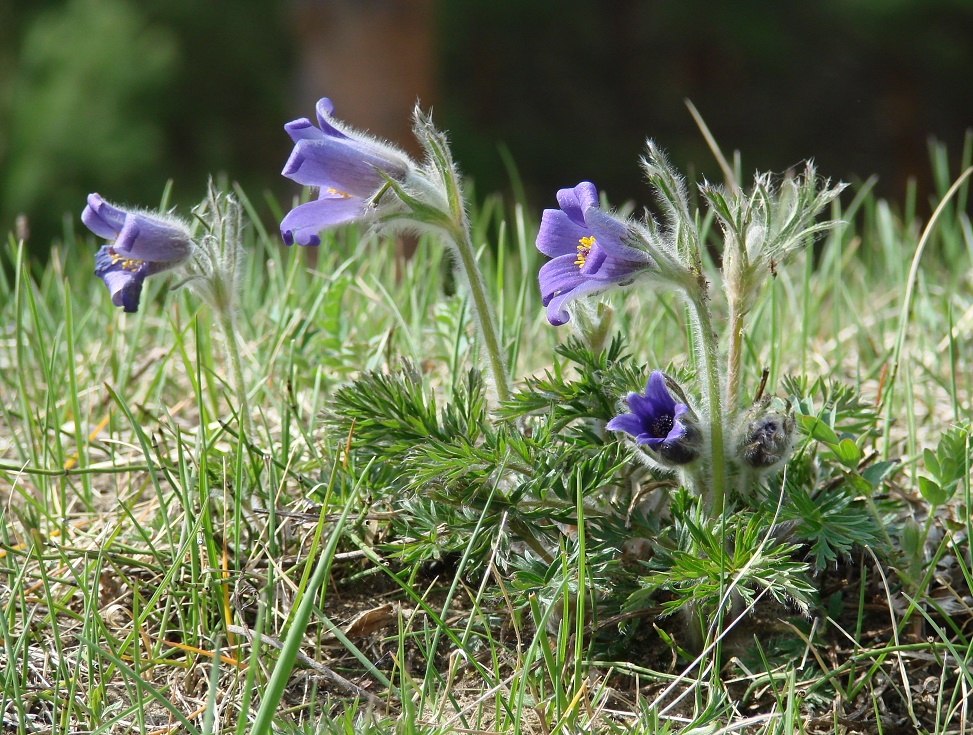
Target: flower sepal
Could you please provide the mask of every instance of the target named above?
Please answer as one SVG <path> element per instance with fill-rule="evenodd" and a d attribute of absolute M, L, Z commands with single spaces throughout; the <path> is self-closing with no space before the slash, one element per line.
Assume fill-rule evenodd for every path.
<path fill-rule="evenodd" d="M 378 215 L 378 221 L 387 225 L 399 223 L 406 227 L 410 224 L 416 229 L 424 229 L 424 226 L 446 231 L 451 227 L 452 221 L 447 211 L 441 206 L 429 203 L 429 198 L 410 191 L 407 187 L 409 182 L 403 183 L 387 177 L 386 186 L 376 195 L 376 201 L 383 195 L 390 192 L 404 204 L 408 211 L 403 211 L 399 208 L 386 208 L 385 212 Z"/>

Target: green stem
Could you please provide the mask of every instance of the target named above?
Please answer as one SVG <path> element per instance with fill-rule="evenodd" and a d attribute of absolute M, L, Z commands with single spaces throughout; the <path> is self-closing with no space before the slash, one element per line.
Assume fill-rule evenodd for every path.
<path fill-rule="evenodd" d="M 468 226 L 464 218 L 463 222 L 457 224 L 453 229 L 451 236 L 470 290 L 480 332 L 487 354 L 490 370 L 493 376 L 498 399 L 502 402 L 509 399 L 509 381 L 494 320 L 487 297 L 485 285 L 477 264 Z"/>
<path fill-rule="evenodd" d="M 726 466 L 723 430 L 722 394 L 718 360 L 718 348 L 716 336 L 713 330 L 709 311 L 705 302 L 705 294 L 701 289 L 691 294 L 688 301 L 697 337 L 694 341 L 698 361 L 702 368 L 702 378 L 700 382 L 703 392 L 708 420 L 709 439 L 710 497 L 706 500 L 713 518 L 722 515 L 725 505 Z"/>
<path fill-rule="evenodd" d="M 214 310 L 217 314 L 218 321 L 223 335 L 223 339 L 229 371 L 229 380 L 237 400 L 241 431 L 244 435 L 243 439 L 246 440 L 246 435 L 253 436 L 253 429 L 247 396 L 246 388 L 243 377 L 242 363 L 233 316 L 229 310 Z"/>

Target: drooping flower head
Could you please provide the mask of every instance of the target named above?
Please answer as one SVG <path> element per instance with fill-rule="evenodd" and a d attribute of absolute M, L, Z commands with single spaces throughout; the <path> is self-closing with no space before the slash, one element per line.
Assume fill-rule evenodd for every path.
<path fill-rule="evenodd" d="M 402 181 L 413 166 L 409 158 L 402 152 L 369 136 L 351 131 L 332 120 L 334 106 L 328 98 L 321 98 L 316 107 L 318 127 L 305 117 L 288 123 L 284 129 L 296 144 L 281 174 L 302 185 L 318 187 L 318 198 L 293 209 L 285 216 L 280 227 L 285 244 L 320 245 L 319 233 L 323 230 L 368 217 L 375 204 L 374 200 L 387 184 L 386 178 Z"/>
<path fill-rule="evenodd" d="M 82 213 L 82 221 L 95 234 L 109 241 L 95 255 L 95 275 L 103 280 L 111 295 L 112 303 L 131 313 L 137 311 L 143 283 L 146 277 L 179 266 L 188 258 L 194 247 L 188 227 L 175 218 L 122 209 L 109 204 L 99 194 L 93 193 L 87 197 L 87 205 Z"/>
<path fill-rule="evenodd" d="M 652 456 L 663 460 L 663 464 L 676 465 L 686 464 L 699 456 L 701 445 L 701 435 L 695 414 L 687 404 L 677 402 L 670 393 L 668 385 L 678 388 L 662 371 L 654 370 L 647 380 L 644 396 L 631 391 L 627 396 L 627 402 L 631 412 L 614 417 L 606 426 L 607 430 L 624 432 L 633 436 L 637 445 L 645 446 L 652 452 Z"/>
<path fill-rule="evenodd" d="M 571 300 L 618 285 L 626 285 L 637 276 L 654 268 L 654 261 L 648 253 L 626 244 L 631 235 L 626 224 L 599 209 L 598 191 L 591 182 L 581 182 L 576 187 L 559 190 L 557 194 L 559 209 L 544 209 L 536 246 L 542 253 L 552 258 L 539 271 L 539 286 L 549 322 L 556 326 L 566 323 L 570 318 L 564 306 Z"/>

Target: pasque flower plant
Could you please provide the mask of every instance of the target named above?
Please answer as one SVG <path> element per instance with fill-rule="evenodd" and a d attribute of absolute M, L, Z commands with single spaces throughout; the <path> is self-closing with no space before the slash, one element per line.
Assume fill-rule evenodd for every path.
<path fill-rule="evenodd" d="M 652 371 L 644 395 L 628 393 L 629 412 L 616 417 L 605 427 L 632 435 L 660 464 L 678 465 L 700 456 L 694 483 L 713 515 L 720 515 L 725 507 L 729 476 L 745 477 L 757 465 L 764 470 L 780 465 L 791 449 L 794 421 L 788 412 L 779 412 L 739 427 L 741 385 L 740 352 L 745 318 L 765 280 L 795 251 L 834 223 L 814 221 L 816 216 L 844 188 L 819 181 L 811 165 L 799 180 L 787 179 L 776 189 L 768 175 L 758 175 L 752 192 L 745 192 L 733 181 L 724 189 L 707 185 L 701 188 L 725 234 L 722 283 L 730 308 L 728 367 L 720 367 L 720 345 L 713 323 L 709 278 L 703 269 L 702 244 L 697 219 L 691 215 L 685 182 L 650 140 L 644 167 L 658 200 L 663 219 L 661 227 L 650 215 L 644 221 L 626 220 L 600 211 L 594 186 L 586 182 L 558 192 L 559 210 L 545 210 L 536 244 L 539 251 L 553 259 L 541 267 L 539 278 L 542 302 L 552 325 L 564 324 L 569 318 L 565 303 L 598 292 L 643 280 L 674 290 L 685 303 L 690 319 L 698 371 L 697 382 L 702 401 L 697 422 L 687 423 L 688 403 L 678 403 L 669 395 L 663 373 Z M 726 440 L 736 436 L 732 447 Z"/>
<path fill-rule="evenodd" d="M 654 552 L 654 580 L 626 572 L 616 589 L 635 586 L 648 597 L 664 587 L 704 618 L 748 583 L 783 600 L 806 599 L 785 563 L 793 548 L 776 545 L 763 508 L 745 509 L 751 543 L 729 509 L 766 500 L 752 488 L 791 457 L 797 425 L 790 404 L 772 398 L 744 401 L 741 347 L 746 320 L 761 287 L 791 255 L 829 225 L 814 218 L 839 192 L 809 172 L 782 182 L 760 175 L 752 188 L 703 186 L 701 199 L 715 214 L 703 219 L 692 205 L 686 183 L 652 143 L 643 165 L 657 200 L 656 215 L 630 216 L 609 209 L 593 182 L 584 181 L 556 193 L 557 206 L 543 211 L 535 246 L 547 259 L 537 274 L 541 302 L 535 317 L 580 333 L 557 348 L 573 366 L 557 363 L 542 377 L 526 379 L 511 392 L 501 341 L 479 265 L 462 183 L 444 136 L 418 111 L 414 131 L 426 155 L 421 161 L 335 120 L 330 99 L 318 101 L 316 123 L 302 117 L 283 126 L 294 145 L 281 173 L 294 182 L 314 188 L 313 200 L 293 207 L 279 222 L 285 245 L 317 246 L 343 242 L 323 234 L 351 223 L 380 232 L 406 230 L 437 238 L 449 249 L 469 295 L 449 315 L 456 365 L 468 336 L 464 305 L 473 305 L 486 369 L 430 380 L 421 371 L 395 370 L 394 359 L 330 391 L 322 418 L 328 435 L 340 437 L 341 462 L 332 443 L 313 447 L 318 470 L 327 460 L 340 487 L 367 487 L 370 499 L 393 508 L 390 534 L 401 532 L 403 554 L 416 559 L 448 533 L 469 532 L 464 560 L 474 564 L 486 524 L 496 524 L 492 554 L 510 569 L 540 561 L 541 575 L 519 589 L 534 593 L 551 581 L 548 571 L 565 575 L 561 592 L 599 605 L 603 571 L 607 590 L 619 552 L 636 532 Z M 81 218 L 106 244 L 97 254 L 97 270 L 116 304 L 135 312 L 146 276 L 171 270 L 208 303 L 226 346 L 226 364 L 243 435 L 253 435 L 236 310 L 240 291 L 243 215 L 236 199 L 212 187 L 190 224 L 169 213 L 125 210 L 92 195 Z M 688 324 L 690 355 L 685 369 L 635 365 L 621 337 L 607 341 L 613 309 L 585 307 L 598 293 L 645 286 L 674 292 Z M 646 513 L 648 492 L 668 503 L 668 513 Z M 709 257 L 717 227 L 724 231 L 722 260 Z M 717 282 L 725 292 L 729 324 L 721 329 L 722 306 Z M 296 410 L 278 416 L 285 428 L 301 418 Z M 576 613 L 579 653 L 586 623 Z M 274 319 L 291 324 L 286 302 Z M 292 352 L 305 349 L 306 340 L 293 340 Z M 570 553 L 587 560 L 575 570 Z M 642 308 L 655 309 L 651 296 L 641 300 Z M 683 562 L 683 577 L 670 572 Z"/>
<path fill-rule="evenodd" d="M 461 277 L 468 284 L 483 346 L 498 397 L 504 401 L 509 395 L 509 379 L 498 334 L 481 273 L 477 265 L 460 177 L 443 135 L 433 127 L 431 119 L 416 107 L 414 132 L 426 153 L 425 163 L 417 164 L 401 151 L 366 134 L 357 132 L 333 119 L 334 106 L 327 97 L 317 103 L 318 128 L 305 118 L 286 123 L 285 129 L 296 145 L 281 174 L 297 182 L 318 189 L 316 200 L 295 207 L 286 214 L 280 225 L 283 241 L 288 244 L 319 245 L 321 231 L 357 221 L 386 231 L 401 230 L 434 234 L 453 251 Z"/>
<path fill-rule="evenodd" d="M 120 208 L 108 203 L 97 193 L 90 194 L 81 216 L 84 223 L 93 233 L 109 241 L 95 255 L 95 274 L 103 280 L 109 291 L 114 305 L 123 307 L 126 312 L 137 312 L 144 280 L 151 275 L 171 270 L 183 276 L 177 285 L 187 285 L 210 305 L 223 334 L 231 383 L 236 394 L 243 425 L 249 429 L 250 417 L 240 358 L 235 318 L 235 301 L 243 266 L 242 231 L 242 215 L 239 203 L 210 182 L 208 195 L 195 211 L 196 228 L 171 213 Z"/>

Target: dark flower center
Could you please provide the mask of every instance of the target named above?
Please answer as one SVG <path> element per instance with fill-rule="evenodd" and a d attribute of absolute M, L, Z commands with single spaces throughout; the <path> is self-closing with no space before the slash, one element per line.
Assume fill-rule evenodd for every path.
<path fill-rule="evenodd" d="M 664 414 L 654 418 L 651 423 L 651 432 L 654 438 L 666 438 L 673 427 L 674 419 L 672 415 Z"/>

